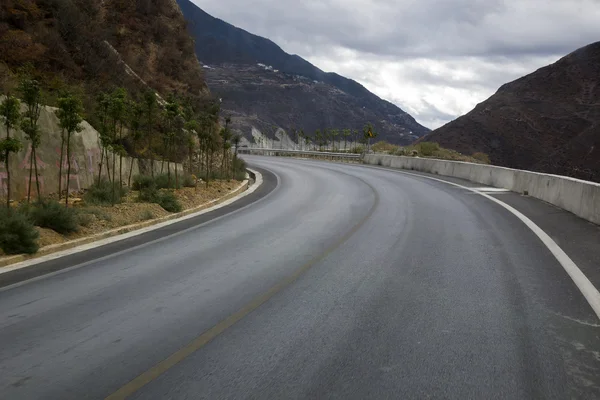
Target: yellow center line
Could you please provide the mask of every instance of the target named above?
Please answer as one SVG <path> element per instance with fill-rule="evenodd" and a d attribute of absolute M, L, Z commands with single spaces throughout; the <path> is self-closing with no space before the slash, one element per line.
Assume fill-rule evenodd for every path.
<path fill-rule="evenodd" d="M 335 243 L 328 248 L 320 255 L 312 259 L 297 270 L 291 275 L 272 287 L 261 295 L 255 298 L 240 310 L 218 323 L 185 346 L 123 386 L 112 394 L 105 398 L 105 400 L 122 400 L 130 396 L 204 346 L 246 316 L 255 310 L 283 289 L 294 282 L 314 265 L 326 257 L 346 241 L 363 226 L 373 214 L 379 203 L 379 197 L 375 188 L 365 181 L 353 175 L 349 175 L 360 180 L 372 189 L 374 196 L 374 202 L 368 213 L 348 232 Z"/>

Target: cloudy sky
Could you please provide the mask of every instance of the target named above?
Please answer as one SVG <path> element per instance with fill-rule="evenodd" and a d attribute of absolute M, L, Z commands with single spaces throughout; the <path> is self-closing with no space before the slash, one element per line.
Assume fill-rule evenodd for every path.
<path fill-rule="evenodd" d="M 271 39 L 289 53 L 298 54 L 325 71 L 337 73 L 356 80 L 381 97 L 393 102 L 412 115 L 422 124 L 433 129 L 467 112 L 494 93 L 499 86 L 553 62 L 581 46 L 600 40 L 600 0 L 218 0 L 192 0 L 208 13 L 255 34 Z"/>

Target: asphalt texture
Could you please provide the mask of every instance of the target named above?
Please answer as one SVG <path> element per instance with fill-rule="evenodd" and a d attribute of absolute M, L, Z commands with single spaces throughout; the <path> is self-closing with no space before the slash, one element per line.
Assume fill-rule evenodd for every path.
<path fill-rule="evenodd" d="M 130 396 L 136 399 L 306 399 L 425 399 L 600 399 L 600 326 L 597 317 L 559 263 L 527 227 L 505 209 L 479 195 L 457 187 L 390 170 L 312 161 L 246 156 L 247 161 L 265 172 L 265 187 L 242 205 L 130 242 L 110 245 L 64 261 L 69 268 L 0 290 L 0 399 L 101 399 L 130 386 L 140 374 L 155 371 Z M 163 362 L 185 353 L 177 362 Z M 204 342 L 207 332 L 217 332 Z"/>

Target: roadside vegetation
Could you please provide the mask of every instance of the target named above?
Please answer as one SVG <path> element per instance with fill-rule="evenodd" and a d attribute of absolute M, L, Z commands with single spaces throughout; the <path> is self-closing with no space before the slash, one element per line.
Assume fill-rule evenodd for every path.
<path fill-rule="evenodd" d="M 74 192 L 70 186 L 70 179 L 60 179 L 71 174 L 73 153 L 72 137 L 81 130 L 84 114 L 82 103 L 76 91 L 62 91 L 57 100 L 58 108 L 56 113 L 61 131 L 59 149 L 58 186 L 50 193 L 45 194 L 40 191 L 36 152 L 42 141 L 38 122 L 45 95 L 31 68 L 23 68 L 17 92 L 0 97 L 0 122 L 6 135 L 0 139 L 0 160 L 6 170 L 6 195 L 0 210 L 0 254 L 35 253 L 39 247 L 93 234 L 110 229 L 156 218 L 197 206 L 224 195 L 237 187 L 246 174 L 246 164 L 236 156 L 240 138 L 232 133 L 229 127 L 232 119 L 220 116 L 220 101 L 195 101 L 189 98 L 170 95 L 163 101 L 156 93 L 148 91 L 138 98 L 132 96 L 123 88 L 117 88 L 100 94 L 94 103 L 87 106 L 95 111 L 86 118 L 100 134 L 101 156 L 98 173 L 92 186 L 81 192 Z M 11 184 L 11 157 L 22 150 L 25 143 L 15 138 L 14 133 L 20 130 L 31 144 L 32 155 L 26 198 L 15 198 Z M 124 170 L 124 157 L 150 160 L 150 169 L 143 175 L 133 176 L 133 169 Z"/>
<path fill-rule="evenodd" d="M 354 129 L 346 128 L 342 129 L 330 128 L 317 129 L 313 134 L 293 128 L 290 130 L 292 140 L 299 145 L 300 150 L 307 150 L 327 152 L 336 152 L 361 153 L 370 146 L 371 140 L 377 137 L 377 133 L 371 123 L 368 123 L 360 129 Z M 275 127 L 273 130 L 273 142 L 275 135 Z M 267 143 L 258 144 L 265 146 Z"/>
<path fill-rule="evenodd" d="M 372 145 L 372 152 L 401 156 L 432 158 L 447 160 L 470 162 L 484 164 L 491 164 L 490 159 L 488 155 L 484 153 L 478 152 L 470 156 L 462 154 L 454 150 L 443 148 L 438 143 L 432 142 L 422 142 L 412 145 L 403 147 L 391 144 L 382 140 Z"/>

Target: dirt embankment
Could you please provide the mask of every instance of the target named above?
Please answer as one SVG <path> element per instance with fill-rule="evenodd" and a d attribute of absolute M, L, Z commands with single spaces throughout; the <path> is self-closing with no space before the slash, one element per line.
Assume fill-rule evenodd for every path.
<path fill-rule="evenodd" d="M 41 253 L 44 247 L 99 235 L 116 229 L 162 218 L 176 214 L 167 211 L 157 204 L 138 202 L 138 191 L 130 191 L 121 203 L 111 206 L 86 205 L 73 197 L 80 221 L 79 229 L 75 232 L 68 234 L 60 234 L 51 229 L 36 227 L 40 234 L 38 241 Z M 218 180 L 211 182 L 208 187 L 199 184 L 197 188 L 186 187 L 173 191 L 182 207 L 183 211 L 196 209 L 208 203 L 218 201 L 232 192 L 241 188 L 243 182 L 232 180 Z M 0 262 L 3 258 L 7 259 L 14 256 L 6 256 L 0 249 Z"/>

